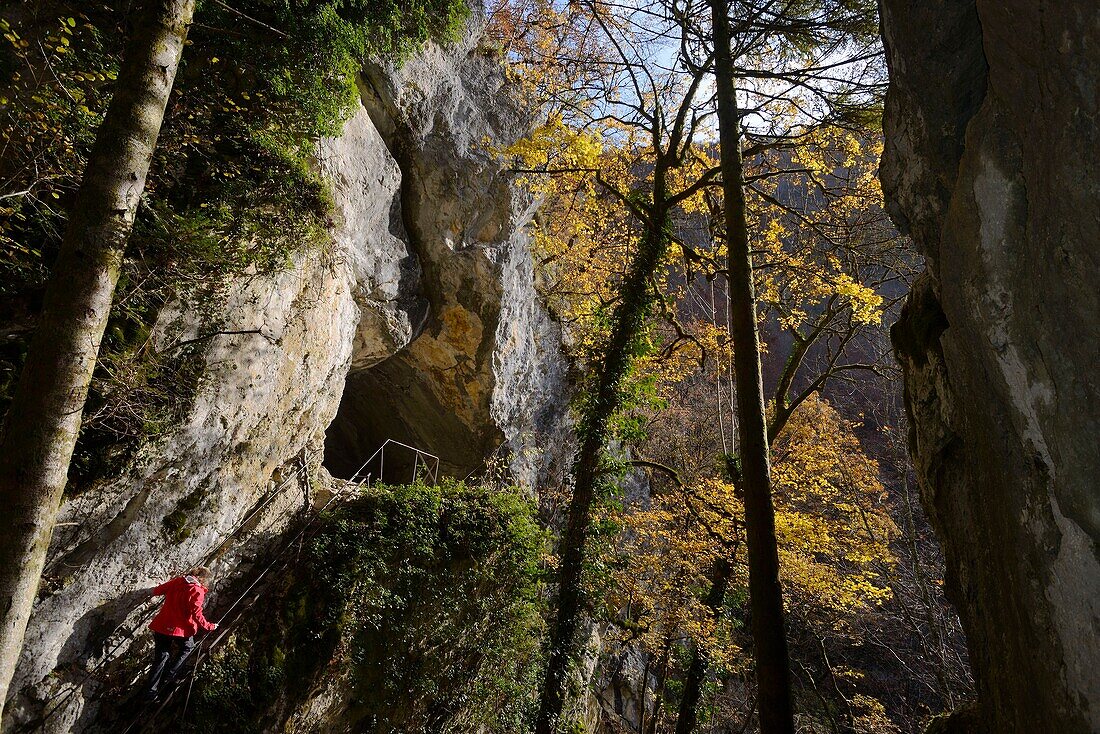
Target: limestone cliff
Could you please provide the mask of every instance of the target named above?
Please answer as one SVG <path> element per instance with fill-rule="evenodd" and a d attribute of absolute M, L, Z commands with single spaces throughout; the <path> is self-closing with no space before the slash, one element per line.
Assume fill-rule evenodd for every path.
<path fill-rule="evenodd" d="M 979 696 L 978 706 L 954 723 L 989 732 L 1100 732 L 1100 495 L 1095 484 L 1100 473 L 1100 386 L 1095 373 L 1100 354 L 1100 215 L 1100 139 L 1095 135 L 1100 114 L 1100 7 L 1095 3 L 962 0 L 928 3 L 883 0 L 882 23 L 891 75 L 885 123 L 887 142 L 882 169 L 884 188 L 897 224 L 910 231 L 929 262 L 893 335 L 905 372 L 912 445 L 927 510 L 941 536 L 947 556 L 949 593 L 964 619 Z"/>
<path fill-rule="evenodd" d="M 157 349 L 202 344 L 203 375 L 192 406 L 180 424 L 141 450 L 128 469 L 65 501 L 46 580 L 29 627 L 4 730 L 83 731 L 99 717 L 105 692 L 115 697 L 143 661 L 148 609 L 142 589 L 209 558 L 229 588 L 259 571 L 263 559 L 253 557 L 312 503 L 326 466 L 338 475 L 353 472 L 385 438 L 396 438 L 440 455 L 444 472 L 464 476 L 500 445 L 510 450 L 513 470 L 523 479 L 544 478 L 565 460 L 560 433 L 565 403 L 559 332 L 537 299 L 525 229 L 531 215 L 529 199 L 513 188 L 485 145 L 508 144 L 524 131 L 527 122 L 513 103 L 498 61 L 480 53 L 474 36 L 452 48 L 431 47 L 400 67 L 372 65 L 362 73 L 362 106 L 348 122 L 342 136 L 319 145 L 318 166 L 331 183 L 336 204 L 331 252 L 304 252 L 277 274 L 238 277 L 224 302 L 197 308 L 180 300 L 164 310 L 156 327 Z M 210 601 L 213 619 L 231 599 Z"/>

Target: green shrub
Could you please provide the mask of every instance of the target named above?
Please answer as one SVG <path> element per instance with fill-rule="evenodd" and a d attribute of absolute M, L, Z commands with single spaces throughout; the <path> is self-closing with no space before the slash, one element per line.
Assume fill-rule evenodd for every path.
<path fill-rule="evenodd" d="M 229 700 L 219 683 L 203 680 L 198 693 L 195 722 L 198 731 L 248 731 L 224 728 L 232 716 L 255 723 L 275 709 L 291 711 L 286 702 L 324 678 L 349 691 L 349 709 L 338 714 L 342 723 L 362 732 L 416 731 L 427 732 L 528 732 L 538 684 L 543 604 L 543 562 L 548 540 L 537 524 L 532 505 L 515 490 L 499 490 L 447 480 L 439 486 L 415 485 L 373 488 L 327 517 L 279 599 L 276 626 L 268 620 L 248 626 L 230 650 L 249 649 L 247 660 L 223 652 L 221 665 L 236 666 L 235 680 L 251 681 L 245 689 L 234 688 Z M 294 683 L 293 690 L 261 682 L 272 677 Z"/>

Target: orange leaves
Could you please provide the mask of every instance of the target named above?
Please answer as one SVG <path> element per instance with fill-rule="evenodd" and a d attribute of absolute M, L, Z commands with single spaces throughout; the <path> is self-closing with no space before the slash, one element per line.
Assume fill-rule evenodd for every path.
<path fill-rule="evenodd" d="M 603 148 L 600 138 L 592 133 L 577 130 L 566 125 L 560 114 L 552 113 L 546 123 L 537 127 L 527 136 L 517 141 L 501 152 L 507 158 L 514 159 L 527 175 L 526 182 L 536 191 L 551 190 L 557 187 L 549 177 L 574 174 L 574 182 L 589 181 L 596 170 L 600 167 Z M 547 175 L 539 175 L 541 171 Z"/>
<path fill-rule="evenodd" d="M 876 462 L 866 456 L 854 431 L 855 426 L 842 418 L 826 401 L 813 397 L 800 406 L 773 447 L 773 477 L 781 564 L 789 593 L 802 597 L 807 603 L 843 612 L 874 604 L 890 596 L 883 574 L 894 561 L 888 544 L 897 532 L 890 518 Z"/>
<path fill-rule="evenodd" d="M 619 520 L 622 524 L 612 585 L 604 597 L 609 613 L 628 616 L 633 622 L 631 635 L 638 636 L 637 629 L 645 629 L 640 641 L 654 652 L 669 642 L 692 639 L 700 642 L 713 655 L 716 662 L 732 664 L 740 648 L 731 642 L 721 620 L 716 620 L 705 601 L 712 564 L 720 557 L 726 557 L 739 532 L 734 519 L 741 509 L 729 484 L 714 479 L 701 482 L 683 492 L 655 497 L 649 507 L 625 512 Z"/>
<path fill-rule="evenodd" d="M 845 312 L 845 319 L 858 328 L 879 325 L 885 305 L 875 286 L 897 273 L 898 238 L 884 212 L 877 177 L 877 164 L 881 136 L 821 127 L 791 143 L 777 148 L 761 150 L 746 163 L 746 174 L 759 300 L 785 330 L 810 329 L 823 307 Z"/>
<path fill-rule="evenodd" d="M 481 44 L 487 50 L 498 53 L 508 62 L 511 76 L 533 109 L 544 108 L 559 111 L 583 109 L 591 103 L 584 91 L 597 78 L 604 74 L 601 63 L 608 55 L 606 40 L 601 37 L 590 13 L 578 3 L 563 4 L 548 0 L 493 0 L 487 4 L 486 13 L 488 21 Z"/>

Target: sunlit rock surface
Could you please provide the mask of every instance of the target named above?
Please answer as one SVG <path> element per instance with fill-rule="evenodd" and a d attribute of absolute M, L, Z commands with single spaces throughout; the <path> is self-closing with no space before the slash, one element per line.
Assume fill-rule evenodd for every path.
<path fill-rule="evenodd" d="M 259 572 L 266 558 L 254 557 L 315 501 L 322 462 L 336 474 L 355 469 L 386 437 L 400 440 L 439 455 L 444 473 L 464 476 L 496 450 L 521 481 L 552 481 L 569 459 L 563 428 L 566 400 L 559 332 L 536 295 L 525 230 L 531 214 L 529 199 L 515 190 L 490 151 L 522 134 L 527 122 L 511 102 L 499 61 L 479 53 L 474 36 L 454 48 L 431 47 L 401 68 L 369 67 L 362 75 L 363 106 L 347 123 L 343 136 L 319 145 L 318 167 L 334 186 L 333 251 L 304 253 L 276 276 L 247 275 L 234 284 L 225 303 L 168 306 L 156 327 L 158 349 L 197 338 L 205 365 L 197 396 L 182 423 L 142 450 L 132 466 L 64 503 L 45 585 L 32 617 L 4 728 L 54 732 L 93 730 L 118 716 L 114 708 L 146 661 L 149 610 L 143 590 L 210 557 L 226 589 Z M 213 619 L 233 600 L 214 595 L 207 605 Z M 285 482 L 284 490 L 266 505 L 269 490 Z"/>
<path fill-rule="evenodd" d="M 559 425 L 563 409 L 559 330 L 534 294 L 534 275 L 525 229 L 533 213 L 530 198 L 513 188 L 492 152 L 522 136 L 529 123 L 507 86 L 497 56 L 481 53 L 472 37 L 459 49 L 432 48 L 399 68 L 370 66 L 362 73 L 361 90 L 365 107 L 400 172 L 399 205 L 405 238 L 420 260 L 421 291 L 429 304 L 422 332 L 408 347 L 372 369 L 353 369 L 345 402 L 330 433 L 330 466 L 347 477 L 372 448 L 388 438 L 427 448 L 438 455 L 446 469 L 461 476 L 477 469 L 485 456 L 504 447 L 517 459 L 514 467 L 530 482 L 548 468 L 533 439 Z"/>

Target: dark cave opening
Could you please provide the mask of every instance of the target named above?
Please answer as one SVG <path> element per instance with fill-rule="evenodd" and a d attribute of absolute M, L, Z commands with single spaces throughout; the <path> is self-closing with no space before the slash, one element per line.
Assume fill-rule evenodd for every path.
<path fill-rule="evenodd" d="M 464 477 L 477 468 L 487 453 L 485 448 L 492 440 L 501 441 L 498 435 L 481 426 L 472 427 L 458 417 L 455 410 L 442 404 L 431 384 L 431 375 L 420 367 L 405 353 L 400 353 L 371 368 L 348 374 L 338 413 L 326 431 L 324 467 L 335 477 L 343 479 L 362 479 L 369 474 L 372 481 L 380 480 L 390 484 L 407 483 L 425 471 L 425 457 L 416 450 L 438 457 L 437 476 Z"/>
<path fill-rule="evenodd" d="M 399 406 L 394 404 L 398 396 L 371 370 L 349 374 L 337 414 L 326 432 L 324 465 L 334 477 L 348 480 L 369 478 L 371 482 L 380 480 L 389 483 L 405 483 L 412 479 L 416 452 L 399 447 L 394 442 L 429 450 L 418 445 L 411 429 L 401 420 Z"/>

